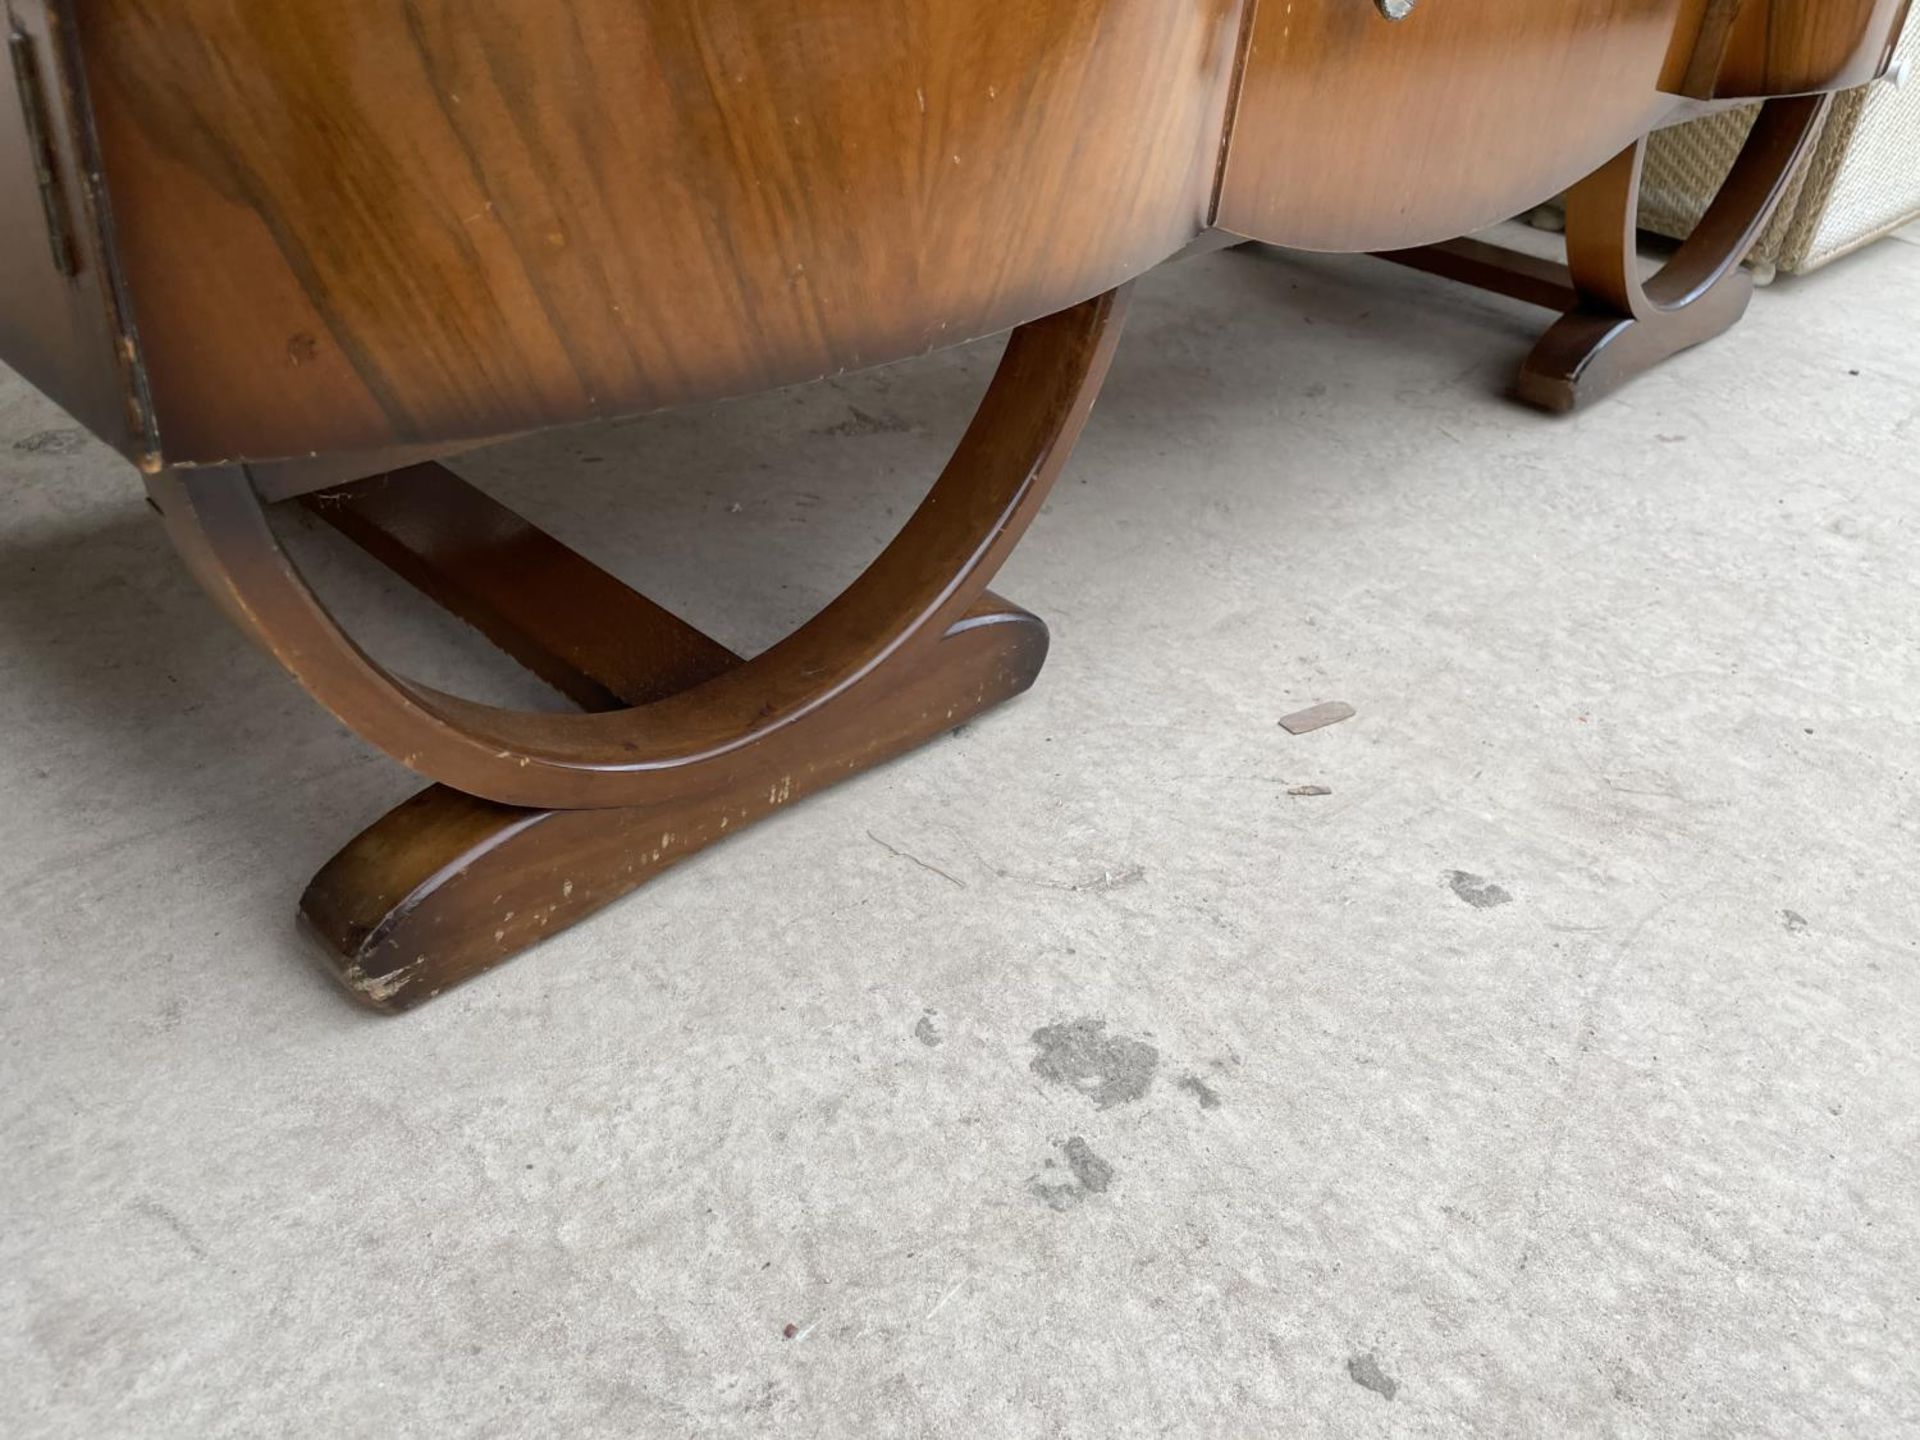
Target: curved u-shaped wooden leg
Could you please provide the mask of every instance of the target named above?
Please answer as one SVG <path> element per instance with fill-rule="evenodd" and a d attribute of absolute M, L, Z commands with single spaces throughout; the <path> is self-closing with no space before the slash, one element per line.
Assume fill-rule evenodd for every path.
<path fill-rule="evenodd" d="M 701 848 L 810 793 L 927 741 L 1032 685 L 1048 649 L 1044 624 L 985 589 L 1028 526 L 1075 443 L 1113 356 L 1127 295 L 1119 290 L 1017 331 L 973 423 L 927 498 L 876 562 L 817 618 L 759 657 L 745 662 L 437 466 L 424 466 L 306 497 L 311 509 L 585 708 L 580 715 L 506 711 L 445 695 L 386 672 L 342 633 L 276 540 L 244 470 L 161 475 L 151 487 L 172 536 L 210 592 L 327 707 L 364 737 L 440 783 L 383 818 L 322 869 L 301 903 L 302 920 L 351 994 L 376 1009 L 403 1010 L 569 926 Z"/>
<path fill-rule="evenodd" d="M 1567 214 L 1568 271 L 1579 304 L 1545 335 L 1521 370 L 1516 397 L 1539 408 L 1564 414 L 1602 397 L 1670 356 L 1723 334 L 1743 317 L 1753 297 L 1753 278 L 1739 267 L 1776 211 L 1803 156 L 1818 134 L 1830 99 L 1816 96 L 1774 100 L 1767 103 L 1730 175 L 1694 233 L 1657 274 L 1643 282 L 1638 265 L 1638 214 L 1646 141 L 1638 142 L 1569 192 Z"/>
<path fill-rule="evenodd" d="M 206 587 L 319 701 L 362 737 L 433 780 L 509 805 L 562 808 L 658 803 L 700 783 L 699 771 L 727 772 L 735 756 L 793 725 L 832 726 L 837 710 L 861 708 L 863 688 L 889 667 L 912 665 L 973 605 L 1027 528 L 1076 441 L 1112 359 L 1127 295 L 1119 289 L 1015 332 L 987 394 L 948 466 L 902 531 L 861 577 L 808 624 L 757 658 L 662 699 L 595 714 L 569 715 L 504 710 L 443 694 L 384 671 L 343 633 L 279 545 L 245 469 L 178 472 L 154 478 L 151 489 L 172 537 Z"/>
<path fill-rule="evenodd" d="M 1646 140 L 1638 141 L 1569 192 L 1567 219 L 1568 264 L 1563 265 L 1471 238 L 1382 254 L 1382 258 L 1564 314 L 1538 344 L 1516 380 L 1515 397 L 1542 410 L 1565 414 L 1599 399 L 1671 356 L 1722 334 L 1743 318 L 1753 293 L 1752 279 L 1739 267 L 1772 219 L 1807 149 L 1818 136 L 1830 98 L 1812 95 L 1768 101 L 1729 177 L 1695 231 L 1657 275 L 1642 281 L 1638 261 L 1638 211 Z"/>

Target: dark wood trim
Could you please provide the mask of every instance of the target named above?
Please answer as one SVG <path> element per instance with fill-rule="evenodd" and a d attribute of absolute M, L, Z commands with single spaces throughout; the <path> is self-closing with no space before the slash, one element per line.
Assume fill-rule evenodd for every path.
<path fill-rule="evenodd" d="M 458 616 L 585 711 L 611 711 L 650 703 L 707 681 L 742 664 L 740 658 L 438 464 L 426 464 L 303 496 L 299 502 L 449 612 Z"/>
<path fill-rule="evenodd" d="M 1577 307 L 1581 300 L 1567 265 L 1467 237 L 1426 247 L 1381 253 L 1379 258 L 1547 309 L 1569 311 Z"/>

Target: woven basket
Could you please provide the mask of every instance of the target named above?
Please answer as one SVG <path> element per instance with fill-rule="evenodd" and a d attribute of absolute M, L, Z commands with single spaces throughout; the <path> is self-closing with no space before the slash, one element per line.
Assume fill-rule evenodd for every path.
<path fill-rule="evenodd" d="M 1909 26 L 1896 52 L 1895 73 L 1905 64 L 1915 76 L 1903 86 L 1885 80 L 1838 96 L 1827 124 L 1776 217 L 1748 259 L 1763 277 L 1776 268 L 1795 274 L 1813 270 L 1920 218 L 1920 21 Z M 1641 224 L 1645 230 L 1678 239 L 1690 234 L 1731 169 L 1759 110 L 1755 107 L 1724 113 L 1658 133 L 1650 144 L 1643 182 Z"/>

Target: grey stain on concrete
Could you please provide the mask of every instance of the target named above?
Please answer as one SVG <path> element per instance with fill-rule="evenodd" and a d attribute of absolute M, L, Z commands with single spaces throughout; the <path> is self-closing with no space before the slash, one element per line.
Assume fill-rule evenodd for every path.
<path fill-rule="evenodd" d="M 823 436 L 840 437 L 854 437 L 878 434 L 912 434 L 913 426 L 895 418 L 877 416 L 850 405 L 848 420 L 819 429 L 816 433 Z"/>
<path fill-rule="evenodd" d="M 1465 903 L 1479 909 L 1489 909 L 1511 903 L 1513 897 L 1506 889 L 1484 877 L 1460 870 L 1446 871 L 1445 879 L 1448 886 L 1457 897 Z"/>
<path fill-rule="evenodd" d="M 1394 1399 L 1399 1387 L 1399 1383 L 1386 1375 L 1379 1366 L 1376 1356 L 1371 1352 L 1351 1356 L 1347 1363 L 1347 1370 L 1354 1382 L 1390 1401 Z"/>
<path fill-rule="evenodd" d="M 1031 1063 L 1031 1070 L 1043 1079 L 1075 1088 L 1103 1109 L 1140 1099 L 1148 1092 L 1159 1064 L 1159 1051 L 1146 1042 L 1119 1035 L 1108 1036 L 1104 1019 L 1086 1018 L 1039 1028 L 1030 1037 L 1039 1052 Z"/>
<path fill-rule="evenodd" d="M 1069 1183 L 1064 1184 L 1050 1183 L 1037 1176 L 1030 1186 L 1034 1195 L 1056 1212 L 1064 1212 L 1072 1209 L 1081 1203 L 1084 1197 L 1077 1184 Z"/>
<path fill-rule="evenodd" d="M 198 1261 L 206 1262 L 212 1259 L 210 1250 L 195 1232 L 171 1209 L 157 1200 L 143 1197 L 133 1201 L 133 1208 L 138 1212 L 151 1218 L 173 1234 Z"/>
<path fill-rule="evenodd" d="M 1114 1172 L 1112 1166 L 1092 1151 L 1083 1138 L 1075 1136 L 1069 1139 L 1063 1148 L 1063 1153 L 1076 1180 L 1084 1191 L 1090 1194 L 1103 1194 L 1110 1188 Z"/>
<path fill-rule="evenodd" d="M 940 1046 L 944 1039 L 935 1020 L 933 1011 L 927 1011 L 917 1022 L 913 1030 L 914 1037 L 927 1047 L 932 1048 Z"/>
<path fill-rule="evenodd" d="M 1177 1083 L 1179 1088 L 1193 1095 L 1197 1100 L 1202 1109 L 1213 1109 L 1221 1107 L 1222 1101 L 1218 1093 L 1198 1076 L 1189 1073 L 1182 1076 Z"/>
<path fill-rule="evenodd" d="M 88 437 L 84 431 L 76 428 L 62 428 L 39 431 L 14 442 L 12 448 L 18 453 L 64 456 L 78 451 L 87 444 Z"/>
<path fill-rule="evenodd" d="M 1052 1209 L 1061 1212 L 1073 1209 L 1092 1196 L 1106 1193 L 1111 1186 L 1115 1173 L 1111 1165 L 1095 1153 L 1082 1137 L 1075 1136 L 1068 1139 L 1060 1148 L 1068 1170 L 1073 1178 L 1069 1181 L 1052 1179 L 1048 1172 L 1058 1172 L 1059 1164 L 1050 1158 L 1045 1164 L 1045 1170 L 1031 1182 L 1032 1192 Z"/>
<path fill-rule="evenodd" d="M 1781 912 L 1783 927 L 1790 934 L 1802 934 L 1809 928 L 1809 921 L 1802 915 L 1791 909 L 1783 909 Z"/>

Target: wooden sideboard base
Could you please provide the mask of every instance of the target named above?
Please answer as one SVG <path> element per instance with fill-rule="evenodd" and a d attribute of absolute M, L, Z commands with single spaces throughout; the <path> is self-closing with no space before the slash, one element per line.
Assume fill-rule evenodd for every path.
<path fill-rule="evenodd" d="M 753 660 L 738 656 L 433 462 L 284 501 L 306 507 L 580 707 L 580 714 L 501 710 L 444 694 L 384 670 L 342 632 L 274 536 L 256 481 L 244 470 L 163 472 L 149 486 L 171 536 L 203 583 L 247 631 L 346 725 L 436 783 L 363 832 L 315 877 L 299 908 L 335 976 L 359 1002 L 387 1012 L 405 1010 L 575 924 L 681 860 L 808 795 L 929 741 L 1031 687 L 1048 652 L 1046 626 L 986 588 L 1038 512 L 1073 448 L 1108 370 L 1126 310 L 1127 287 L 1016 330 L 974 420 L 927 498 L 866 572 L 807 625 Z"/>
<path fill-rule="evenodd" d="M 1823 122 L 1829 98 L 1814 96 L 1768 101 L 1734 169 L 1698 227 L 1657 274 L 1643 279 L 1639 265 L 1637 219 L 1646 140 L 1636 143 L 1567 193 L 1568 264 L 1561 265 L 1471 239 L 1381 254 L 1381 258 L 1562 313 L 1522 366 L 1513 393 L 1521 402 L 1551 413 L 1568 413 L 1592 404 L 1674 355 L 1725 333 L 1744 316 L 1753 296 L 1753 280 L 1740 265 L 1770 222 Z"/>

